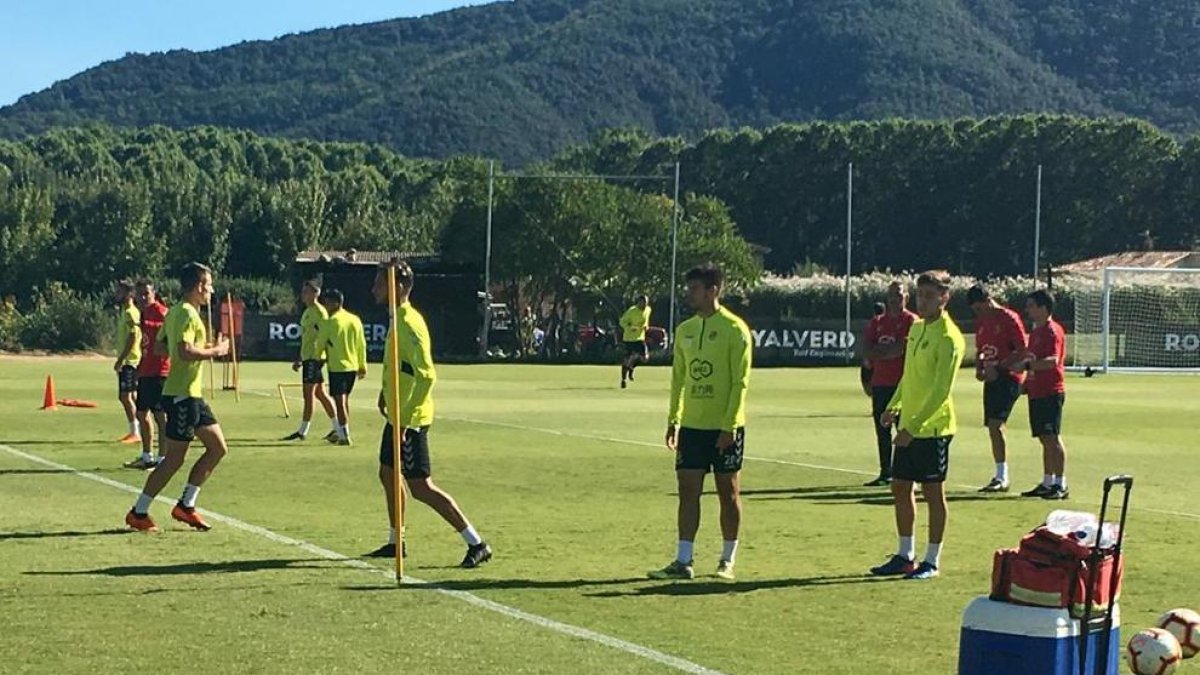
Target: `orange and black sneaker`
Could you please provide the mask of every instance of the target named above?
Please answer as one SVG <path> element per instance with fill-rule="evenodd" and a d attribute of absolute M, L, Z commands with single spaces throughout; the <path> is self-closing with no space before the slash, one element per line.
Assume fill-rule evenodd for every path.
<path fill-rule="evenodd" d="M 158 528 L 148 514 L 138 514 L 132 509 L 126 514 L 125 521 L 126 525 L 131 528 L 138 531 L 153 532 L 157 532 Z"/>
<path fill-rule="evenodd" d="M 141 439 L 140 435 L 132 434 L 127 434 L 117 441 L 123 444 L 141 444 Z"/>
<path fill-rule="evenodd" d="M 185 524 L 199 531 L 207 531 L 211 529 L 210 525 L 204 521 L 196 511 L 194 507 L 185 507 L 181 504 L 177 503 L 171 512 L 171 517 L 175 520 Z"/>

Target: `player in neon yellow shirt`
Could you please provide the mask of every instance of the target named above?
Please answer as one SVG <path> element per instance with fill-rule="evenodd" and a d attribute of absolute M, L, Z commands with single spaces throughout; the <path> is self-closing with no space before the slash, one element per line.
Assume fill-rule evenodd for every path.
<path fill-rule="evenodd" d="M 122 281 L 117 284 L 117 300 L 119 307 L 116 334 L 116 343 L 118 354 L 114 367 L 118 380 L 118 397 L 127 418 L 128 433 L 119 440 L 123 443 L 133 444 L 141 442 L 139 425 L 136 415 L 135 397 L 137 389 L 137 366 L 141 357 L 141 341 L 140 314 L 134 302 L 134 285 L 127 281 Z"/>
<path fill-rule="evenodd" d="M 946 310 L 950 297 L 950 276 L 944 270 L 924 272 L 918 279 L 916 300 L 919 319 L 912 324 L 907 339 L 903 374 L 895 394 L 887 406 L 882 423 L 896 429 L 892 487 L 899 540 L 899 550 L 885 563 L 870 570 L 876 576 L 903 576 L 908 579 L 932 579 L 939 575 L 940 556 L 948 515 L 944 486 L 947 476 L 950 444 L 957 429 L 956 415 L 952 397 L 952 389 L 965 352 L 965 341 L 961 332 Z M 916 507 L 914 489 L 919 482 L 929 510 L 929 542 L 924 560 L 916 565 L 914 535 Z"/>
<path fill-rule="evenodd" d="M 207 403 L 203 398 L 202 374 L 204 361 L 229 353 L 229 340 L 222 335 L 212 346 L 198 308 L 211 301 L 213 279 L 211 269 L 194 261 L 183 267 L 180 273 L 181 302 L 169 309 L 154 348 L 170 356 L 170 370 L 163 386 L 163 400 L 167 415 L 164 446 L 166 455 L 149 476 L 141 493 L 124 520 L 128 526 L 140 531 L 156 531 L 157 527 L 149 515 L 149 509 L 154 499 L 182 466 L 192 440 L 198 437 L 206 451 L 193 465 L 181 498 L 171 512 L 172 518 L 203 532 L 211 528 L 194 509 L 198 493 L 228 450 L 221 428 Z"/>
<path fill-rule="evenodd" d="M 349 397 L 357 381 L 365 378 L 367 374 L 367 350 L 364 327 L 360 318 L 343 307 L 344 299 L 342 292 L 335 289 L 324 289 L 319 298 L 330 316 L 321 324 L 317 338 L 317 349 L 323 349 L 326 354 L 330 381 L 330 392 L 335 405 L 337 420 L 337 435 L 330 441 L 339 445 L 351 446 L 349 420 Z"/>
<path fill-rule="evenodd" d="M 725 281 L 722 269 L 710 264 L 687 271 L 687 302 L 696 314 L 678 326 L 672 342 L 674 348 L 668 425 L 664 442 L 675 453 L 678 488 L 678 543 L 676 557 L 667 567 L 649 573 L 655 579 L 693 579 L 693 547 L 700 520 L 702 490 L 706 474 L 713 471 L 720 504 L 720 520 L 724 543 L 716 575 L 732 580 L 741 519 L 740 474 L 743 462 L 746 416 L 745 407 L 750 377 L 753 343 L 748 325 L 718 302 Z"/>
<path fill-rule="evenodd" d="M 621 380 L 621 389 L 627 388 L 626 380 L 633 381 L 634 370 L 640 361 L 645 361 L 648 357 L 646 341 L 646 334 L 650 324 L 651 309 L 648 296 L 643 295 L 638 298 L 637 303 L 627 309 L 620 319 L 620 325 L 622 332 L 622 339 L 625 349 L 625 355 L 622 363 Z"/>
<path fill-rule="evenodd" d="M 304 440 L 309 432 L 314 411 L 314 401 L 319 401 L 330 420 L 331 430 L 325 440 L 336 440 L 339 426 L 333 402 L 325 392 L 323 371 L 325 351 L 318 341 L 318 335 L 321 325 L 328 317 L 328 311 L 318 301 L 321 292 L 320 281 L 307 279 L 302 286 L 301 301 L 306 307 L 300 319 L 301 341 L 299 357 L 293 364 L 293 371 L 302 371 L 302 378 L 304 409 L 299 429 L 282 440 Z"/>
<path fill-rule="evenodd" d="M 383 386 L 378 399 L 378 409 L 387 421 L 381 438 L 379 477 L 384 489 L 391 529 L 388 543 L 367 555 L 371 557 L 394 557 L 397 534 L 395 528 L 394 459 L 392 414 L 394 407 L 391 373 L 395 367 L 392 353 L 394 344 L 399 355 L 400 398 L 399 413 L 401 444 L 401 473 L 409 489 L 404 492 L 430 507 L 458 532 L 468 547 L 460 567 L 475 568 L 492 558 L 492 550 L 470 523 L 453 497 L 433 483 L 428 437 L 434 418 L 433 388 L 437 378 L 432 356 L 431 339 L 425 320 L 409 300 L 415 279 L 411 266 L 402 261 L 395 261 L 397 312 L 397 332 L 399 339 L 389 331 L 384 351 Z M 386 263 L 378 270 L 372 291 L 377 302 L 386 305 L 389 299 Z"/>

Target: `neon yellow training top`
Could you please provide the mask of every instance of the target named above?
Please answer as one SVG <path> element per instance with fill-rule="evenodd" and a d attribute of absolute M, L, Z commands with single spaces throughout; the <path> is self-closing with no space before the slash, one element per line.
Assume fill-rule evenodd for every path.
<path fill-rule="evenodd" d="M 745 405 L 750 376 L 753 344 L 749 328 L 742 320 L 724 307 L 720 307 L 711 317 L 693 316 L 680 324 L 675 332 L 669 420 L 670 424 L 694 429 L 734 431 L 746 424 Z"/>
<path fill-rule="evenodd" d="M 622 329 L 622 341 L 627 342 L 643 342 L 650 323 L 651 310 L 648 304 L 644 310 L 635 305 L 627 309 L 620 319 L 619 323 Z"/>
<path fill-rule="evenodd" d="M 354 372 L 367 369 L 367 351 L 364 328 L 361 319 L 354 314 L 344 309 L 339 309 L 331 314 L 321 323 L 318 333 L 318 347 L 326 352 L 328 360 L 329 373 Z"/>
<path fill-rule="evenodd" d="M 116 339 L 116 345 L 118 356 L 122 353 L 131 337 L 133 338 L 133 345 L 125 359 L 120 365 L 137 367 L 141 357 L 141 344 L 142 338 L 140 324 L 140 312 L 135 306 L 129 305 L 122 308 L 118 316 Z"/>
<path fill-rule="evenodd" d="M 300 360 L 320 360 L 324 355 L 325 350 L 318 340 L 321 323 L 328 318 L 328 312 L 320 303 L 314 302 L 311 306 L 307 307 L 300 318 L 301 337 Z"/>
<path fill-rule="evenodd" d="M 965 341 L 960 329 L 944 311 L 941 317 L 933 321 L 919 319 L 913 323 L 908 336 L 903 375 L 896 392 L 886 409 L 900 412 L 897 430 L 907 430 L 916 438 L 935 438 L 956 434 L 956 415 L 951 394 L 953 385 L 965 353 Z"/>
<path fill-rule="evenodd" d="M 405 428 L 417 428 L 430 425 L 434 417 L 434 407 L 432 391 L 437 376 L 431 352 L 431 340 L 427 325 L 422 315 L 410 303 L 406 302 L 397 308 L 397 331 L 399 335 L 398 349 L 400 358 L 400 424 Z M 394 404 L 391 383 L 394 335 L 389 331 L 385 346 L 383 382 L 383 392 L 390 422 Z"/>
<path fill-rule="evenodd" d="M 170 359 L 170 369 L 163 387 L 163 396 L 201 398 L 203 393 L 202 380 L 202 370 L 203 360 L 185 361 L 181 356 L 179 345 L 185 342 L 199 348 L 204 348 L 207 340 L 207 331 L 196 307 L 186 302 L 182 302 L 171 307 L 168 311 L 158 335 L 158 339 L 166 344 Z"/>

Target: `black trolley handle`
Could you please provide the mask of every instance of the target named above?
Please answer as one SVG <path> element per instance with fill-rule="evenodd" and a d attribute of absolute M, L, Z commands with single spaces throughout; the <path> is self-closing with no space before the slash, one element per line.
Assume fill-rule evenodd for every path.
<path fill-rule="evenodd" d="M 1111 634 L 1116 606 L 1116 595 L 1120 578 L 1118 574 L 1122 563 L 1122 549 L 1127 515 L 1134 479 L 1130 474 L 1108 476 L 1104 481 L 1102 501 L 1094 546 L 1090 557 L 1088 579 L 1085 592 L 1085 603 L 1082 617 L 1080 621 L 1079 664 L 1080 672 L 1085 672 L 1087 651 L 1092 618 L 1091 614 L 1094 600 L 1094 589 L 1099 573 L 1100 562 L 1103 557 L 1102 539 L 1112 490 L 1119 485 L 1124 488 L 1117 538 L 1112 547 L 1113 565 L 1108 595 L 1109 601 L 1105 614 L 1093 672 L 1099 675 L 1107 674 L 1107 659 L 1111 646 Z"/>

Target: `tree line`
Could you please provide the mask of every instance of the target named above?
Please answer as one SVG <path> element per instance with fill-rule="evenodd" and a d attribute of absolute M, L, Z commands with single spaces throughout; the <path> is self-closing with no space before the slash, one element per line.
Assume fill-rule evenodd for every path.
<path fill-rule="evenodd" d="M 788 124 L 763 129 L 715 130 L 692 142 L 677 137 L 657 139 L 632 128 L 608 131 L 554 159 L 555 168 L 622 174 L 648 173 L 679 160 L 685 189 L 716 197 L 726 203 L 743 237 L 765 249 L 765 267 L 783 275 L 805 266 L 845 272 L 847 167 L 854 163 L 853 272 L 947 267 L 954 272 L 981 276 L 1031 274 L 1033 267 L 1037 165 L 1044 165 L 1040 268 L 1128 249 L 1188 250 L 1200 245 L 1200 138 L 1177 139 L 1142 121 L 1042 115 L 955 120 Z"/>
<path fill-rule="evenodd" d="M 18 142 L 0 142 L 0 295 L 15 294 L 18 308 L 29 309 L 56 284 L 84 295 L 104 294 L 114 279 L 145 275 L 160 279 L 190 260 L 206 261 L 222 276 L 287 280 L 296 253 L 303 250 L 379 250 L 440 254 L 447 263 L 483 272 L 489 161 L 471 156 L 438 161 L 407 159 L 381 146 L 282 140 L 208 127 L 177 131 L 160 127 L 132 130 L 88 126 L 58 129 Z M 662 195 L 598 182 L 501 182 L 495 194 L 493 281 L 561 303 L 617 303 L 635 293 L 668 293 L 670 236 L 676 205 Z M 684 233 L 679 240 L 681 265 L 716 257 L 727 262 L 734 280 L 748 286 L 761 274 L 758 262 L 720 200 L 690 194 L 680 210 Z"/>

